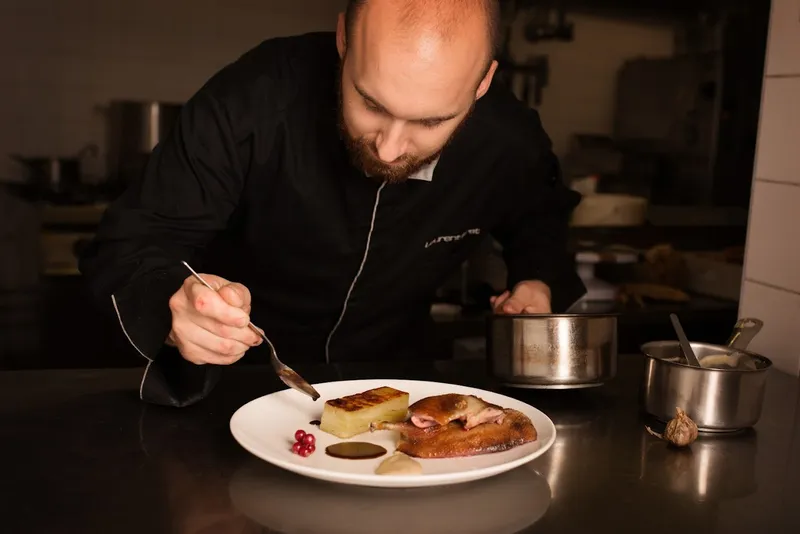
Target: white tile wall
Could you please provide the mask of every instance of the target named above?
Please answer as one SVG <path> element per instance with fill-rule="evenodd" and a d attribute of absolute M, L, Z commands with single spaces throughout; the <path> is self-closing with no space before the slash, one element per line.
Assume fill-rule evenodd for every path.
<path fill-rule="evenodd" d="M 786 77 L 775 77 L 767 76 L 764 81 L 758 142 L 758 152 L 756 160 L 755 173 L 756 178 L 800 184 L 800 141 L 798 137 L 800 130 L 800 76 Z M 800 39 L 796 56 L 800 59 Z M 795 32 L 800 36 L 800 24 Z M 800 73 L 800 64 L 798 64 L 798 73 Z"/>
<path fill-rule="evenodd" d="M 781 75 L 795 75 L 800 73 L 800 0 L 772 0 L 770 28 L 770 33 L 768 43 L 768 54 L 766 64 L 766 74 L 770 76 Z"/>
<path fill-rule="evenodd" d="M 335 29 L 337 15 L 346 0 L 187 0 L 3 0 L 0 6 L 0 156 L 17 151 L 25 154 L 72 155 L 92 141 L 102 147 L 105 128 L 101 107 L 112 99 L 152 99 L 185 101 L 217 70 L 266 38 L 310 31 Z M 102 156 L 92 170 L 97 174 L 103 173 Z"/>
<path fill-rule="evenodd" d="M 777 369 L 800 376 L 800 351 L 797 347 L 797 334 L 800 330 L 800 110 L 800 44 L 800 0 L 773 0 L 761 108 L 761 113 L 745 259 L 744 276 L 739 315 L 760 317 L 766 324 L 752 344 L 752 348 L 774 360 Z"/>
<path fill-rule="evenodd" d="M 766 182 L 762 180 L 756 180 L 753 190 L 749 225 L 750 239 L 747 247 L 746 258 L 746 277 L 751 280 L 767 283 L 800 294 L 800 186 Z M 800 327 L 800 316 L 798 322 Z"/>

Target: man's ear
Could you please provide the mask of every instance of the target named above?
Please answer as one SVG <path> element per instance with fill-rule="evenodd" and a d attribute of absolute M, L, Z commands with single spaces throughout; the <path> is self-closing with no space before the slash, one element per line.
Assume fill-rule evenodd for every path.
<path fill-rule="evenodd" d="M 336 35 L 336 39 L 338 52 L 341 60 L 342 58 L 343 60 L 347 45 L 346 40 L 345 13 L 340 13 L 338 17 Z"/>
<path fill-rule="evenodd" d="M 495 60 L 493 60 L 487 72 L 484 77 L 481 81 L 477 89 L 476 94 L 476 100 L 480 99 L 488 90 L 492 82 L 495 73 L 499 63 Z"/>

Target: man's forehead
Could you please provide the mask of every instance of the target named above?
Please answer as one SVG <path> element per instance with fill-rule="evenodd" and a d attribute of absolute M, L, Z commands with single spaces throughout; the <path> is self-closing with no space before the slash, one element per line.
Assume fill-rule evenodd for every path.
<path fill-rule="evenodd" d="M 348 50 L 345 66 L 355 90 L 365 99 L 379 105 L 398 117 L 407 118 L 452 117 L 464 112 L 472 103 L 477 85 L 475 69 L 466 68 L 418 59 L 413 52 L 375 48 Z"/>

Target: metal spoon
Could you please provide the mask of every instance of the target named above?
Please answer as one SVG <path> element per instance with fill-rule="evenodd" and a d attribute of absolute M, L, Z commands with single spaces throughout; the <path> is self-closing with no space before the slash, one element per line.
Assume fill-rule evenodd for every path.
<path fill-rule="evenodd" d="M 763 326 L 763 321 L 755 318 L 742 318 L 737 320 L 732 333 L 726 344 L 731 350 L 728 352 L 703 356 L 700 360 L 703 367 L 720 369 L 757 370 L 757 365 L 753 359 L 740 351 L 744 351 Z"/>
<path fill-rule="evenodd" d="M 677 316 L 674 314 L 670 314 L 670 318 L 679 340 L 681 347 L 689 365 L 700 368 L 701 366 L 696 356 L 693 351 Z"/>
<path fill-rule="evenodd" d="M 288 386 L 309 396 L 315 401 L 320 397 L 320 394 L 296 372 L 282 362 L 280 360 L 273 345 L 263 332 L 259 329 L 251 322 L 247 325 L 266 342 L 270 349 L 271 363 L 279 378 Z M 195 278 L 205 286 L 213 291 L 217 291 L 198 274 L 186 261 L 181 262 L 186 266 Z"/>

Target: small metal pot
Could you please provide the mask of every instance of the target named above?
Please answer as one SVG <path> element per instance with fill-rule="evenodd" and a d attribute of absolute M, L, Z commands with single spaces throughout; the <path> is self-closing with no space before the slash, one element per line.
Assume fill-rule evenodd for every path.
<path fill-rule="evenodd" d="M 760 418 L 765 393 L 766 375 L 773 363 L 766 357 L 747 351 L 739 347 L 747 344 L 754 334 L 742 335 L 737 330 L 728 346 L 694 342 L 690 344 L 702 367 L 688 365 L 678 341 L 657 341 L 644 344 L 641 349 L 645 357 L 645 369 L 641 392 L 643 409 L 662 422 L 667 422 L 675 416 L 676 407 L 682 408 L 696 424 L 700 432 L 735 432 L 754 426 Z M 761 321 L 754 320 L 758 323 L 757 331 L 760 327 Z"/>
<path fill-rule="evenodd" d="M 64 188 L 75 186 L 80 182 L 81 171 L 80 158 L 58 157 L 24 157 L 17 155 L 12 155 L 16 160 L 25 166 L 27 173 L 25 181 L 31 186 L 43 191 L 59 191 Z"/>
<path fill-rule="evenodd" d="M 490 375 L 506 386 L 526 388 L 553 389 L 568 389 L 601 386 L 616 375 L 618 351 L 617 328 L 617 314 L 549 314 L 545 315 L 492 315 L 487 320 L 487 360 Z"/>
<path fill-rule="evenodd" d="M 27 157 L 17 154 L 11 154 L 12 158 L 25 167 L 25 176 L 24 181 L 29 188 L 40 193 L 59 193 L 68 192 L 80 185 L 82 177 L 82 167 L 85 159 L 90 156 L 96 157 L 98 149 L 96 145 L 91 144 L 82 148 L 77 155 L 70 157 Z"/>

